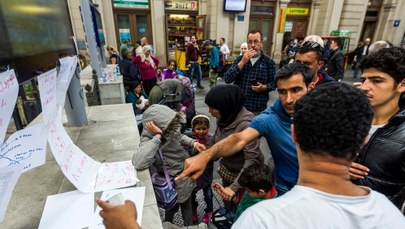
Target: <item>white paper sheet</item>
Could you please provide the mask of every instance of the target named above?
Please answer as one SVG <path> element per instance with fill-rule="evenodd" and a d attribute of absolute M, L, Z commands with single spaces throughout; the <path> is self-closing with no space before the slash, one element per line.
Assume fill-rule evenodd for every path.
<path fill-rule="evenodd" d="M 77 56 L 74 56 L 70 57 L 66 57 L 58 60 L 61 64 L 59 70 L 57 79 L 56 94 L 57 95 L 56 99 L 56 103 L 58 107 L 63 107 L 65 102 L 66 94 L 76 67 L 78 60 Z"/>
<path fill-rule="evenodd" d="M 57 74 L 56 69 L 54 69 L 49 71 L 38 76 L 38 81 L 42 108 L 43 120 L 46 126 L 48 126 L 49 122 L 56 116 L 57 109 L 56 102 L 56 96 Z"/>
<path fill-rule="evenodd" d="M 143 212 L 143 208 L 145 196 L 145 187 L 138 187 L 134 188 L 130 188 L 118 189 L 108 191 L 104 191 L 100 199 L 104 201 L 117 194 L 120 193 L 123 195 L 123 199 L 126 200 L 130 200 L 134 202 L 136 206 L 138 216 L 137 221 L 140 226 L 142 226 L 141 224 Z M 99 213 L 101 209 L 98 205 L 94 214 L 94 224 L 88 229 L 103 229 L 105 228 L 102 222 L 102 218 L 100 217 Z"/>
<path fill-rule="evenodd" d="M 4 219 L 5 215 L 9 201 L 11 197 L 13 190 L 22 172 L 23 168 L 23 166 L 19 164 L 17 164 L 12 166 L 0 168 L 0 224 Z"/>
<path fill-rule="evenodd" d="M 56 161 L 60 164 L 64 157 L 64 154 L 67 149 L 68 146 L 73 143 L 63 126 L 59 116 L 56 117 L 51 121 L 49 125 L 48 142 L 50 146 L 51 150 Z"/>
<path fill-rule="evenodd" d="M 71 144 L 67 150 L 64 158 L 59 165 L 60 165 L 61 169 L 64 174 L 75 187 L 82 192 L 88 193 L 89 192 L 94 192 L 94 189 L 99 168 L 101 167 L 101 163 L 94 160 L 86 154 L 75 145 Z"/>
<path fill-rule="evenodd" d="M 87 227 L 91 224 L 91 218 L 93 213 L 94 207 L 94 193 L 85 194 L 78 191 L 69 192 L 48 196 L 46 202 L 42 216 L 39 226 L 39 229 L 49 229 L 53 228 L 64 229 L 78 229 L 82 228 Z"/>
<path fill-rule="evenodd" d="M 59 117 L 57 116 L 50 122 L 49 129 L 48 142 L 55 159 L 60 166 L 63 173 L 77 189 L 83 192 L 89 192 L 102 191 L 117 188 L 130 186 L 136 184 L 137 180 L 135 170 L 130 161 L 107 163 L 102 164 L 94 160 L 86 154 L 74 144 L 66 132 Z"/>
<path fill-rule="evenodd" d="M 19 88 L 16 76 L 14 70 L 10 70 L 0 74 L 0 143 L 4 143 L 4 138 L 10 121 L 12 113 L 14 109 L 16 102 Z"/>
<path fill-rule="evenodd" d="M 133 166 L 131 161 L 123 161 L 119 162 L 107 163 L 102 163 L 99 169 L 95 189 L 96 192 L 106 190 L 108 190 L 135 185 L 138 180 L 136 176 L 136 171 Z"/>
<path fill-rule="evenodd" d="M 18 131 L 11 135 L 5 143 L 1 145 L 0 150 L 0 167 L 11 166 L 15 164 L 20 164 L 24 166 L 24 172 L 44 164 L 46 159 L 46 145 L 45 130 L 42 123 Z"/>

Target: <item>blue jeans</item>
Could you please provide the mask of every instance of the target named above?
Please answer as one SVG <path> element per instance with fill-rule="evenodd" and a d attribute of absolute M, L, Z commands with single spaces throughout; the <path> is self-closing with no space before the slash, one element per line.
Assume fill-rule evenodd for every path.
<path fill-rule="evenodd" d="M 197 86 L 201 86 L 202 72 L 201 67 L 199 63 L 190 63 L 191 67 L 190 65 L 189 74 L 190 82 L 193 83 L 193 77 L 195 71 L 198 75 L 197 76 Z"/>
<path fill-rule="evenodd" d="M 360 61 L 357 61 L 353 75 L 354 78 L 358 78 L 357 77 L 360 71 L 360 76 L 362 74 L 360 68 Z"/>

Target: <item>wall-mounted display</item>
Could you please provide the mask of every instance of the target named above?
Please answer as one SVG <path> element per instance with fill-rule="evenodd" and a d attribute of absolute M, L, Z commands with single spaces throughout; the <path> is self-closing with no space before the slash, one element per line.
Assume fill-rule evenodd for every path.
<path fill-rule="evenodd" d="M 245 0 L 224 0 L 224 11 L 233 12 L 244 12 L 246 11 L 246 7 L 247 1 Z"/>

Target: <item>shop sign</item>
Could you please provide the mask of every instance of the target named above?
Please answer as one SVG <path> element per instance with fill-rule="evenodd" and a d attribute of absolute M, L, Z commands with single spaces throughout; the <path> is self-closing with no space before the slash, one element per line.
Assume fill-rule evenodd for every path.
<path fill-rule="evenodd" d="M 280 16 L 278 30 L 279 33 L 283 33 L 285 28 L 286 11 L 286 9 L 284 8 L 282 8 L 280 12 Z"/>
<path fill-rule="evenodd" d="M 331 36 L 350 36 L 350 31 L 348 30 L 335 30 L 331 32 Z"/>
<path fill-rule="evenodd" d="M 303 16 L 307 16 L 309 13 L 309 8 L 287 8 L 287 15 L 292 15 Z"/>
<path fill-rule="evenodd" d="M 197 11 L 198 9 L 198 1 L 192 0 L 194 1 L 186 0 L 175 0 L 173 1 L 169 0 L 165 0 L 165 9 L 168 10 L 182 10 L 193 11 Z"/>
<path fill-rule="evenodd" d="M 149 8 L 148 0 L 113 0 L 114 7 L 117 8 L 140 8 L 145 9 Z"/>

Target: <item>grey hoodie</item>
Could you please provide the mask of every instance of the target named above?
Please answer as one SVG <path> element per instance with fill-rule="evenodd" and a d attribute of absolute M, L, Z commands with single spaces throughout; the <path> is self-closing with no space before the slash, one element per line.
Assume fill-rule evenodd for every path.
<path fill-rule="evenodd" d="M 180 133 L 180 128 L 163 144 L 160 139 L 156 138 L 153 134 L 144 129 L 141 136 L 139 148 L 138 148 L 133 156 L 132 161 L 133 164 L 136 169 L 141 170 L 146 169 L 152 166 L 159 172 L 163 173 L 163 167 L 158 152 L 159 148 L 161 148 L 164 161 L 170 176 L 174 177 L 178 175 L 183 171 L 184 160 L 190 156 L 187 151 L 182 147 L 184 146 L 193 148 L 195 141 L 192 139 Z M 164 105 L 155 104 L 151 106 L 144 112 L 142 121 L 145 126 L 146 122 L 152 121 L 164 132 L 167 130 L 168 126 L 176 116 L 176 112 Z M 176 190 L 178 193 L 178 203 L 184 203 L 191 195 L 191 191 L 195 186 L 195 182 L 191 182 L 188 178 L 181 181 L 175 181 Z"/>

